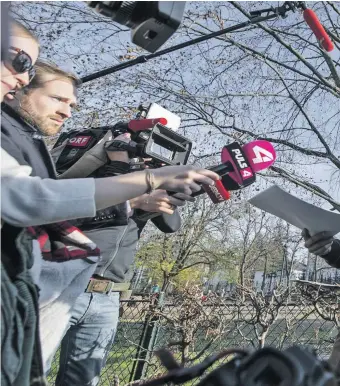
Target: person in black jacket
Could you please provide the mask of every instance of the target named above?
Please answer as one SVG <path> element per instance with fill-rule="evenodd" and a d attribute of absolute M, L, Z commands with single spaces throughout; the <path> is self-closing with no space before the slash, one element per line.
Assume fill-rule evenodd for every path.
<path fill-rule="evenodd" d="M 325 231 L 317 234 L 313 236 L 310 236 L 308 230 L 304 229 L 302 232 L 305 242 L 305 246 L 309 251 L 311 253 L 321 257 L 331 266 L 340 269 L 340 240 L 334 238 L 330 232 Z"/>
<path fill-rule="evenodd" d="M 100 249 L 103 257 L 90 283 L 84 283 L 84 292 L 77 300 L 74 306 L 69 326 L 62 341 L 60 367 L 56 385 L 71 385 L 98 384 L 100 371 L 104 364 L 115 334 L 119 313 L 119 298 L 120 292 L 127 290 L 129 286 L 125 281 L 125 275 L 132 264 L 136 249 L 136 245 L 145 223 L 137 218 L 134 212 L 137 208 L 149 211 L 158 212 L 160 216 L 152 220 L 157 227 L 168 234 L 180 228 L 180 219 L 176 207 L 184 204 L 184 199 L 193 200 L 185 195 L 174 197 L 168 196 L 165 190 L 155 190 L 149 194 L 145 194 L 128 202 L 97 211 L 95 216 L 75 221 L 74 224 L 82 230 Z M 16 125 L 17 118 L 15 114 L 19 113 L 21 119 L 28 123 L 26 130 L 34 135 L 38 147 L 42 140 L 33 129 L 38 128 L 40 134 L 53 135 L 61 129 L 62 124 L 70 115 L 70 107 L 66 104 L 61 113 L 54 112 L 50 99 L 55 99 L 57 105 L 59 97 L 57 84 L 50 82 L 47 91 L 44 84 L 39 84 L 41 64 L 37 68 L 37 76 L 32 85 L 23 93 L 16 95 L 16 99 L 11 105 L 15 108 L 15 112 L 5 107 L 6 118 Z M 113 141 L 106 165 L 87 177 L 99 178 L 120 174 L 129 171 L 129 160 L 126 151 L 115 151 Z M 25 141 L 24 153 L 35 166 L 35 173 L 44 177 L 52 176 L 55 172 L 50 162 L 41 163 L 38 159 L 49 159 L 45 148 L 42 143 L 38 152 L 34 152 L 28 137 L 19 132 L 14 142 Z M 9 130 L 5 132 L 10 136 L 12 143 L 14 133 Z M 129 141 L 129 137 L 123 136 L 116 140 Z M 46 361 L 49 368 L 51 357 Z M 7 134 L 4 138 L 6 144 L 8 140 Z M 51 86 L 54 90 L 49 97 Z M 50 68 L 45 66 L 46 71 Z"/>
<path fill-rule="evenodd" d="M 305 241 L 305 246 L 309 251 L 311 253 L 321 257 L 331 266 L 340 269 L 340 240 L 334 238 L 330 232 L 325 231 L 317 234 L 313 236 L 310 236 L 308 230 L 304 229 L 302 232 L 302 236 L 304 237 Z M 335 371 L 340 375 L 340 330 L 336 338 L 331 355 L 329 359 L 329 362 Z"/>
<path fill-rule="evenodd" d="M 37 319 L 37 307 L 38 292 L 29 272 L 32 262 L 32 257 L 24 253 L 11 255 L 2 250 L 1 257 L 1 386 L 27 386 L 33 384 L 37 386 L 45 385 Z M 22 25 L 10 19 L 7 12 L 8 5 L 1 3 L 1 103 L 6 94 L 10 91 L 17 90 L 27 85 L 33 74 L 33 66 L 39 54 L 39 44 L 36 37 Z M 31 242 L 22 233 L 20 239 L 22 243 Z M 1 147 L 2 175 L 5 151 Z M 18 167 L 17 172 L 22 173 L 18 164 L 13 167 Z M 5 224 L 2 214 L 1 227 Z M 2 197 L 2 206 L 6 204 Z"/>

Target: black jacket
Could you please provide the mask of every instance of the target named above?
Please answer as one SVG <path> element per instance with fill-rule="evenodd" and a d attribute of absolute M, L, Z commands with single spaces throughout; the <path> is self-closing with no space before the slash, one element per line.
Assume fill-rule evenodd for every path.
<path fill-rule="evenodd" d="M 22 165 L 28 165 L 32 167 L 32 176 L 38 176 L 42 178 L 56 178 L 56 175 L 53 163 L 44 141 L 42 137 L 34 127 L 28 124 L 10 107 L 3 104 L 1 106 L 2 111 L 1 124 L 1 147 L 5 150 Z"/>
<path fill-rule="evenodd" d="M 324 258 L 326 262 L 333 267 L 340 269 L 340 240 L 336 239 L 333 243 L 331 249 L 331 251 L 327 254 L 322 256 L 323 260 Z"/>
<path fill-rule="evenodd" d="M 40 344 L 38 322 L 38 291 L 28 271 L 33 265 L 31 249 L 33 239 L 21 228 L 15 227 L 5 223 L 1 230 L 1 351 L 2 355 L 1 372 L 1 384 L 5 385 L 20 386 L 30 385 L 35 378 L 34 386 L 45 385 Z M 47 177 L 53 174 L 53 164 L 49 164 L 43 159 L 44 155 L 48 155 L 47 149 L 42 146 L 40 141 L 33 139 L 35 130 L 24 123 L 12 109 L 4 107 L 1 123 L 1 147 L 15 158 L 22 165 L 36 165 L 32 172 L 33 176 L 40 175 Z"/>
<path fill-rule="evenodd" d="M 41 136 L 34 127 L 28 124 L 11 108 L 3 103 L 1 106 L 2 110 L 1 119 L 1 147 L 9 154 L 18 161 L 19 165 L 28 165 L 32 167 L 31 176 L 38 176 L 42 178 L 51 178 L 56 179 L 56 175 L 53 163 L 47 148 Z M 2 240 L 6 240 L 6 243 L 2 243 L 2 250 L 6 250 L 7 246 L 14 245 L 17 237 L 23 228 L 16 227 L 5 223 L 1 231 Z"/>

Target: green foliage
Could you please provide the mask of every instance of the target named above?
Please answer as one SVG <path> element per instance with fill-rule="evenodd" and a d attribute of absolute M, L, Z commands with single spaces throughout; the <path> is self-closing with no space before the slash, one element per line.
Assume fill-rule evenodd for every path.
<path fill-rule="evenodd" d="M 151 278 L 156 281 L 162 282 L 164 278 L 164 275 L 168 275 L 171 271 L 173 267 L 175 262 L 172 255 L 172 239 L 166 239 L 163 241 L 151 241 L 143 245 L 138 251 L 136 255 L 136 266 L 148 268 L 151 274 Z"/>

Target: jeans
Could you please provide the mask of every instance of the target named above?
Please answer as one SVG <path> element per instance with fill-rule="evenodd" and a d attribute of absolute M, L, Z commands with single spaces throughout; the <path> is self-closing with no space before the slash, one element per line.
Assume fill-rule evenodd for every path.
<path fill-rule="evenodd" d="M 119 292 L 112 292 L 111 294 L 85 293 L 79 296 L 73 308 L 69 327 L 61 343 L 60 362 L 59 370 L 55 385 L 58 386 L 95 386 L 99 384 L 101 370 L 105 365 L 107 357 L 112 345 L 117 328 L 119 313 Z"/>

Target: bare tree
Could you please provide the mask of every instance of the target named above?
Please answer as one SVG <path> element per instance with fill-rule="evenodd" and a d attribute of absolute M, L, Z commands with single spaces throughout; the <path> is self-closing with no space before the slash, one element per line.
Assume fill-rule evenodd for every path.
<path fill-rule="evenodd" d="M 161 325 L 166 326 L 174 332 L 173 339 L 168 342 L 168 347 L 175 351 L 180 353 L 180 360 L 182 365 L 191 363 L 206 355 L 207 351 L 216 340 L 220 338 L 227 328 L 224 322 L 223 314 L 220 308 L 224 301 L 215 295 L 210 295 L 208 307 L 202 300 L 202 291 L 198 285 L 185 289 L 177 294 L 173 300 L 175 308 L 163 308 L 154 310 L 154 315 L 159 318 Z M 203 332 L 207 341 L 201 348 L 199 344 L 201 340 Z"/>
<path fill-rule="evenodd" d="M 141 247 L 137 255 L 141 265 L 151 268 L 154 273 L 159 272 L 158 277 L 162 282 L 162 291 L 166 291 L 170 284 L 174 284 L 174 282 L 179 275 L 196 267 L 213 267 L 215 263 L 224 264 L 225 271 L 233 271 L 235 266 L 235 259 L 236 257 L 228 246 L 231 235 L 231 229 L 227 226 L 229 214 L 235 209 L 228 203 L 220 205 L 213 205 L 208 198 L 204 197 L 197 200 L 194 204 L 186 206 L 181 212 L 182 222 L 181 230 L 170 236 L 154 232 L 154 230 L 149 233 L 149 237 L 144 237 L 142 241 Z"/>
<path fill-rule="evenodd" d="M 322 167 L 329 170 L 328 178 L 333 181 L 335 194 L 339 179 L 339 107 L 340 85 L 338 72 L 339 62 L 320 48 L 308 27 L 301 19 L 300 14 L 294 15 L 290 14 L 288 18 L 264 23 L 208 41 L 170 58 L 171 66 L 160 76 L 156 69 L 143 76 L 139 85 L 144 91 L 166 101 L 185 116 L 186 131 L 195 135 L 199 126 L 200 144 L 210 142 L 210 146 L 202 154 L 200 145 L 196 147 L 196 158 L 208 157 L 218 153 L 218 144 L 229 139 L 247 142 L 253 139 L 265 139 L 275 143 L 280 158 L 266 175 L 272 179 L 283 178 L 295 187 L 300 187 L 322 198 L 335 207 L 340 203 L 318 185 L 322 177 L 315 177 L 315 173 L 321 174 Z M 255 2 L 240 3 L 235 2 L 223 3 L 214 2 L 188 11 L 186 27 L 182 31 L 189 37 L 197 37 L 226 27 L 229 20 L 234 24 L 249 17 L 249 10 L 260 8 L 260 4 Z M 338 33 L 336 26 L 339 12 L 334 3 L 319 2 L 311 4 L 338 46 Z M 186 70 L 185 63 L 191 63 Z"/>
<path fill-rule="evenodd" d="M 277 162 L 264 176 L 281 184 L 309 192 L 327 201 L 335 208 L 339 208 L 337 197 L 339 182 L 339 107 L 340 84 L 338 72 L 340 63 L 334 54 L 328 54 L 320 48 L 314 36 L 301 17 L 300 13 L 290 13 L 286 19 L 277 19 L 249 27 L 176 52 L 124 71 L 98 79 L 83 86 L 79 96 L 80 108 L 66 128 L 78 128 L 111 124 L 122 118 L 131 117 L 140 102 L 156 101 L 180 114 L 183 119 L 183 132 L 195 141 L 193 160 L 203 159 L 211 164 L 223 145 L 229 140 L 244 142 L 260 138 L 272 141 L 276 146 L 279 156 Z M 42 56 L 53 60 L 62 66 L 71 66 L 81 76 L 141 54 L 141 50 L 129 43 L 128 30 L 101 17 L 81 2 L 16 2 L 12 4 L 13 14 L 38 34 L 42 43 Z M 249 18 L 249 11 L 262 8 L 259 2 L 207 2 L 188 4 L 183 25 L 166 46 L 203 35 Z M 316 2 L 308 4 L 317 13 L 337 48 L 340 46 L 338 28 L 339 10 L 334 2 Z"/>
<path fill-rule="evenodd" d="M 235 319 L 238 333 L 242 336 L 243 339 L 254 347 L 259 348 L 265 347 L 266 338 L 271 328 L 278 319 L 282 310 L 287 306 L 291 296 L 290 288 L 286 286 L 275 289 L 270 296 L 265 295 L 263 291 L 257 292 L 249 288 L 239 287 L 240 291 L 240 298 L 236 298 L 237 311 L 237 315 Z M 252 334 L 249 338 L 244 332 L 245 326 L 250 326 L 257 339 L 253 339 Z M 245 307 L 244 300 L 245 293 L 248 301 L 247 307 Z"/>

